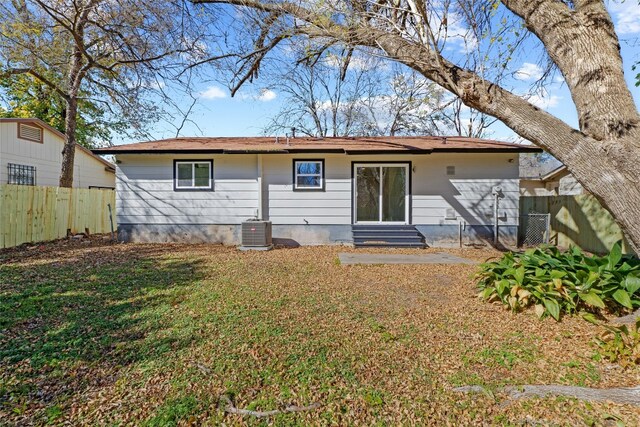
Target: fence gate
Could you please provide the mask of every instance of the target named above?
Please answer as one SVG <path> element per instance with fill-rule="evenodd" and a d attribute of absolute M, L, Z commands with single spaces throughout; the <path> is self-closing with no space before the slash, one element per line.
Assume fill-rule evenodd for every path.
<path fill-rule="evenodd" d="M 530 213 L 522 216 L 521 226 L 522 234 L 521 245 L 531 247 L 549 243 L 550 233 L 550 213 Z"/>

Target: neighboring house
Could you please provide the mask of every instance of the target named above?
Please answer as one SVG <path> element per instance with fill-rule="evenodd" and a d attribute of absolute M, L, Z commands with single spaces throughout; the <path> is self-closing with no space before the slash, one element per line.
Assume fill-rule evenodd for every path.
<path fill-rule="evenodd" d="M 584 190 L 582 186 L 568 170 L 565 165 L 559 167 L 544 175 L 536 177 L 522 177 L 520 183 L 520 191 L 522 196 L 546 196 L 569 195 L 574 195 L 583 194 Z"/>
<path fill-rule="evenodd" d="M 494 141 L 452 137 L 306 138 L 179 138 L 117 146 L 93 150 L 97 154 L 112 154 L 116 156 L 116 206 L 120 236 L 125 240 L 143 242 L 161 242 L 178 241 L 236 244 L 240 241 L 241 222 L 254 218 L 272 221 L 274 241 L 308 244 L 363 243 L 390 246 L 423 246 L 414 240 L 417 235 L 429 245 L 453 246 L 491 241 L 494 227 L 494 189 L 499 192 L 498 220 L 501 244 L 516 245 L 519 211 L 519 193 L 518 160 L 520 152 L 540 152 L 537 148 Z"/>
<path fill-rule="evenodd" d="M 48 186 L 58 186 L 61 171 L 62 153 L 66 136 L 41 120 L 33 119 L 0 118 L 0 184 L 14 184 Z M 115 169 L 113 165 L 85 148 L 77 145 L 75 153 L 73 187 L 86 188 L 115 188 Z"/>

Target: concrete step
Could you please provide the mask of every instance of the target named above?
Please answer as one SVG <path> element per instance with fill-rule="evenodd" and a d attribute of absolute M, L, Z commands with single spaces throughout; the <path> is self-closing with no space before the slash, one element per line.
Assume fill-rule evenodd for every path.
<path fill-rule="evenodd" d="M 422 234 L 421 234 L 415 230 L 411 231 L 406 231 L 402 232 L 392 231 L 378 231 L 380 232 L 372 231 L 353 231 L 353 237 L 363 238 L 374 237 L 397 237 L 422 239 Z"/>
<path fill-rule="evenodd" d="M 413 225 L 353 225 L 352 231 L 355 247 L 398 247 L 421 248 L 425 248 L 424 238 Z"/>
<path fill-rule="evenodd" d="M 354 244 L 355 248 L 379 247 L 396 248 L 425 248 L 426 244 L 422 242 L 413 242 L 393 243 L 371 242 L 366 243 L 362 243 Z"/>
<path fill-rule="evenodd" d="M 423 243 L 423 238 L 419 236 L 362 236 L 354 235 L 354 242 L 361 243 L 371 241 L 397 242 L 416 242 Z"/>

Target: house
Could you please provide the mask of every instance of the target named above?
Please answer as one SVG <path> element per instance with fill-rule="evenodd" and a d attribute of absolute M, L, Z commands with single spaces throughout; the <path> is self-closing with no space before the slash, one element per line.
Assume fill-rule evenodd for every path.
<path fill-rule="evenodd" d="M 565 165 L 562 165 L 544 175 L 533 177 L 522 177 L 520 183 L 521 196 L 545 196 L 574 195 L 583 194 L 584 190 L 582 186 L 568 170 Z"/>
<path fill-rule="evenodd" d="M 39 119 L 0 118 L 0 184 L 14 184 L 48 186 L 58 186 L 61 171 L 62 153 L 65 141 L 65 135 Z M 86 188 L 115 188 L 115 169 L 112 164 L 83 147 L 77 145 L 75 153 L 73 187 Z"/>
<path fill-rule="evenodd" d="M 178 138 L 116 146 L 93 150 L 97 154 L 113 154 L 116 159 L 116 207 L 120 236 L 125 240 L 141 242 L 166 242 L 179 241 L 236 244 L 240 241 L 241 222 L 256 218 L 272 221 L 274 241 L 302 244 L 348 244 L 398 246 L 423 246 L 422 239 L 429 245 L 454 246 L 491 241 L 497 222 L 501 244 L 515 246 L 517 237 L 519 188 L 518 161 L 520 152 L 538 152 L 538 148 L 501 142 L 457 137 L 295 138 Z"/>

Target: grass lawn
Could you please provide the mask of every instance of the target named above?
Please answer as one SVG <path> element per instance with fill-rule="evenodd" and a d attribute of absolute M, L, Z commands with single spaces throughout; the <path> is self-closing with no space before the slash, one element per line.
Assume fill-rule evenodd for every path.
<path fill-rule="evenodd" d="M 500 306 L 479 302 L 471 277 L 473 265 L 341 266 L 336 254 L 353 249 L 325 247 L 242 253 L 230 248 L 201 245 L 111 245 L 95 241 L 90 243 L 54 244 L 0 253 L 0 424 L 145 425 L 266 425 L 421 425 L 425 424 L 570 425 L 640 425 L 640 409 L 629 406 L 583 402 L 562 398 L 509 401 L 502 394 L 462 395 L 450 390 L 456 385 L 479 384 L 492 391 L 505 384 L 565 384 L 603 387 L 640 385 L 640 368 L 623 369 L 597 360 L 591 340 L 598 328 L 578 318 L 539 321 L 531 311 L 514 316 Z M 291 404 L 302 406 L 320 401 L 321 409 L 259 420 L 226 414 L 217 407 L 220 395 L 228 394 L 239 408 L 269 410 Z M 480 260 L 496 254 L 488 251 L 470 250 L 450 252 Z"/>

